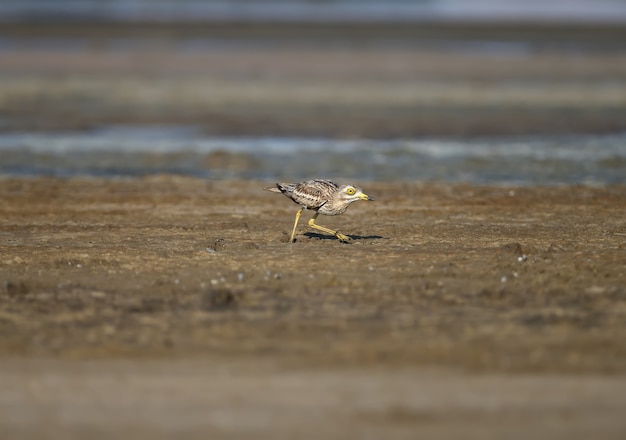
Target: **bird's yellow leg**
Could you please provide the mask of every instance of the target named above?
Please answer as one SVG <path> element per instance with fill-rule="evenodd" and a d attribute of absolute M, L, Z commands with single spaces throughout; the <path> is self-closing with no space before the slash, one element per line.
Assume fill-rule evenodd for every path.
<path fill-rule="evenodd" d="M 316 224 L 315 221 L 319 214 L 319 212 L 316 212 L 313 216 L 308 222 L 308 225 L 312 228 L 331 234 L 337 237 L 340 241 L 345 242 L 349 242 L 350 238 L 347 236 L 336 231 Z"/>
<path fill-rule="evenodd" d="M 305 208 L 301 208 L 296 214 L 295 220 L 293 228 L 290 239 L 290 243 L 293 243 L 294 241 L 296 230 L 299 220 L 304 209 Z"/>

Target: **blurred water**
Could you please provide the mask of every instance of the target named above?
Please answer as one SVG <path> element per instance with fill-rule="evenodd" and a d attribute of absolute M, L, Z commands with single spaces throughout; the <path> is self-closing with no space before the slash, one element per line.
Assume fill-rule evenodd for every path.
<path fill-rule="evenodd" d="M 170 173 L 216 179 L 232 178 L 282 180 L 292 180 L 314 177 L 360 180 L 464 182 L 482 184 L 547 185 L 572 184 L 626 184 L 626 133 L 614 135 L 562 136 L 462 140 L 428 139 L 386 140 L 346 140 L 291 138 L 225 138 L 205 137 L 196 127 L 107 127 L 89 132 L 0 134 L 0 176 L 138 176 L 156 173 Z"/>

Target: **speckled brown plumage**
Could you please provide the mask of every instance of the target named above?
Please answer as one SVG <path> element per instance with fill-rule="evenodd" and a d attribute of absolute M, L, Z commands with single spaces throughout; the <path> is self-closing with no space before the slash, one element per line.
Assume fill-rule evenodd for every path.
<path fill-rule="evenodd" d="M 313 228 L 335 235 L 341 242 L 348 242 L 350 238 L 334 230 L 315 224 L 315 220 L 319 214 L 328 215 L 338 215 L 342 214 L 346 211 L 350 204 L 359 200 L 373 200 L 373 198 L 363 193 L 359 187 L 352 185 L 344 185 L 340 186 L 330 180 L 318 179 L 314 179 L 296 183 L 277 183 L 275 187 L 265 188 L 266 190 L 274 192 L 280 192 L 302 207 L 297 213 L 292 233 L 290 238 L 290 242 L 294 241 L 295 233 L 299 219 L 304 209 L 307 209 L 316 211 L 313 217 L 309 220 L 308 224 Z"/>

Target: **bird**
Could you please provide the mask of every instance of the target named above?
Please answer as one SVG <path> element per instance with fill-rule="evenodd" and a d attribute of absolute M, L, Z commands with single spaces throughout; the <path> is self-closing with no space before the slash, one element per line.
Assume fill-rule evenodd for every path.
<path fill-rule="evenodd" d="M 310 227 L 333 235 L 342 242 L 346 243 L 350 241 L 350 237 L 342 234 L 337 230 L 330 229 L 315 223 L 318 215 L 342 215 L 352 203 L 361 200 L 371 201 L 375 199 L 367 195 L 357 186 L 348 184 L 340 186 L 332 181 L 323 179 L 313 179 L 295 183 L 276 183 L 275 187 L 263 188 L 266 190 L 283 194 L 301 207 L 297 212 L 289 242 L 294 243 L 297 225 L 302 213 L 306 209 L 316 211 L 308 223 Z"/>

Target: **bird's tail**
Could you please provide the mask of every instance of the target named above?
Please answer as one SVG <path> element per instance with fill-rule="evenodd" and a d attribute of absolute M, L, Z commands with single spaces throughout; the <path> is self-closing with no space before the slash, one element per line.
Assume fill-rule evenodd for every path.
<path fill-rule="evenodd" d="M 275 186 L 271 187 L 263 188 L 265 190 L 272 192 L 281 193 L 282 191 L 277 187 L 279 186 Z"/>
<path fill-rule="evenodd" d="M 295 183 L 276 183 L 276 187 L 265 188 L 263 189 L 273 192 L 282 193 L 290 197 L 293 192 L 297 186 L 299 184 Z"/>

